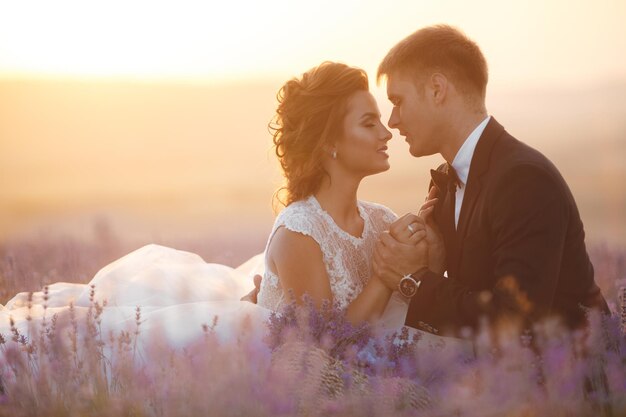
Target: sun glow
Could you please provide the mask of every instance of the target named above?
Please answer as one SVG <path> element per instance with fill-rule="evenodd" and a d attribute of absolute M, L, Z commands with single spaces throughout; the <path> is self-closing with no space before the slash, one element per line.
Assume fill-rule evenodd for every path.
<path fill-rule="evenodd" d="M 334 34 L 333 27 L 341 27 L 342 18 L 359 2 L 350 0 L 333 7 L 333 13 L 326 14 L 319 8 L 310 8 L 308 4 L 279 0 L 256 2 L 236 2 L 218 1 L 196 2 L 114 1 L 93 3 L 77 0 L 66 0 L 57 2 L 26 3 L 12 2 L 3 6 L 3 15 L 0 19 L 0 74 L 39 76 L 44 75 L 149 78 L 220 78 L 260 76 L 283 71 L 276 71 L 279 62 L 300 62 L 308 54 L 315 57 L 317 52 L 323 54 L 325 42 L 319 38 Z"/>
<path fill-rule="evenodd" d="M 2 71 L 15 73 L 65 75 L 164 77 L 180 75 L 222 75 L 236 73 L 245 67 L 245 61 L 253 61 L 262 70 L 272 58 L 272 44 L 276 43 L 283 30 L 270 22 L 280 18 L 281 8 L 269 10 L 263 6 L 264 2 L 249 2 L 244 7 L 238 2 L 201 2 L 195 3 L 175 2 L 133 1 L 88 2 L 77 1 L 42 2 L 33 7 L 31 3 L 14 2 L 6 5 L 1 24 L 4 42 L 0 43 L 0 56 L 5 62 Z"/>
<path fill-rule="evenodd" d="M 589 0 L 564 0 L 515 2 L 443 0 L 439 1 L 399 0 L 387 3 L 377 0 L 318 0 L 314 2 L 293 0 L 236 1 L 168 1 L 134 0 L 88 1 L 72 0 L 15 2 L 0 0 L 0 76 L 49 76 L 195 79 L 256 78 L 268 76 L 281 79 L 299 73 L 324 60 L 339 60 L 372 71 L 390 46 L 420 26 L 444 22 L 460 27 L 480 44 L 488 58 L 496 83 L 515 84 L 542 81 L 548 84 L 564 81 L 570 85 L 603 77 L 617 78 L 626 72 L 626 55 L 614 53 L 626 47 L 623 20 L 626 16 L 626 3 L 613 0 L 594 3 Z"/>

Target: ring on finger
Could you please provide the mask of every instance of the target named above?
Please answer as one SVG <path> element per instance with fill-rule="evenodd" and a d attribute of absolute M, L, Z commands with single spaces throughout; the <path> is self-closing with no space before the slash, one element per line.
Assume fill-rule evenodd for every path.
<path fill-rule="evenodd" d="M 407 227 L 407 229 L 411 232 L 409 233 L 413 234 L 417 231 L 416 230 L 412 225 L 413 224 L 409 224 Z"/>

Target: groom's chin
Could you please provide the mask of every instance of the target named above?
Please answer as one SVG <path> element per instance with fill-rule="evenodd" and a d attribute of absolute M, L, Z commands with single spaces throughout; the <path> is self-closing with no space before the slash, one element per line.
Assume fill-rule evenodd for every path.
<path fill-rule="evenodd" d="M 436 150 L 430 149 L 426 146 L 419 146 L 419 144 L 418 144 L 412 143 L 414 144 L 409 144 L 409 151 L 410 155 L 417 158 L 421 157 L 430 156 L 438 153 Z"/>
<path fill-rule="evenodd" d="M 412 156 L 418 158 L 418 157 L 429 156 L 429 154 L 423 151 L 425 150 L 421 149 L 412 146 L 410 147 L 409 148 L 409 152 L 411 155 Z"/>

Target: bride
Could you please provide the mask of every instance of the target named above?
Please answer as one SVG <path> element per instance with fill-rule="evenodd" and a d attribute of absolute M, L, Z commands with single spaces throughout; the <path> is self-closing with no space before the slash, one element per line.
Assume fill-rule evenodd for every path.
<path fill-rule="evenodd" d="M 182 347 L 199 336 L 202 328 L 211 325 L 219 337 L 226 340 L 236 337 L 242 321 L 252 318 L 260 333 L 271 311 L 278 311 L 290 301 L 301 302 L 303 294 L 308 294 L 317 305 L 327 298 L 344 310 L 349 320 L 355 322 L 380 320 L 390 327 L 402 327 L 408 304 L 400 294 L 387 288 L 372 270 L 372 258 L 379 234 L 389 230 L 394 221 L 404 222 L 396 239 L 413 244 L 417 251 L 427 250 L 423 223 L 408 215 L 398 220 L 392 211 L 382 205 L 357 200 L 358 187 L 363 178 L 389 169 L 387 145 L 392 135 L 381 122 L 377 104 L 368 90 L 368 78 L 363 70 L 337 63 L 325 62 L 303 74 L 301 78 L 288 81 L 280 90 L 274 135 L 275 150 L 286 178 L 286 186 L 281 190 L 285 208 L 277 217 L 263 255 L 258 255 L 235 270 L 223 265 L 205 263 L 198 255 L 156 245 L 145 246 L 104 267 L 88 284 L 57 283 L 38 293 L 17 295 L 0 310 L 0 333 L 7 335 L 15 328 L 25 335 L 35 324 L 55 315 L 86 315 L 95 304 L 101 308 L 100 323 L 103 334 L 137 328 L 145 335 L 156 329 L 171 347 Z M 257 304 L 239 300 L 250 287 L 250 276 L 263 274 Z"/>

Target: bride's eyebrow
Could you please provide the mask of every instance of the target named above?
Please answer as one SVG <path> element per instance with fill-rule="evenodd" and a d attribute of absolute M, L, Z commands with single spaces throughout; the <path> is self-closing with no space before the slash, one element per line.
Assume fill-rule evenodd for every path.
<path fill-rule="evenodd" d="M 364 113 L 361 117 L 360 120 L 371 119 L 369 118 L 377 119 L 381 117 L 381 115 L 377 113 L 373 112 L 366 112 L 368 113 Z"/>

